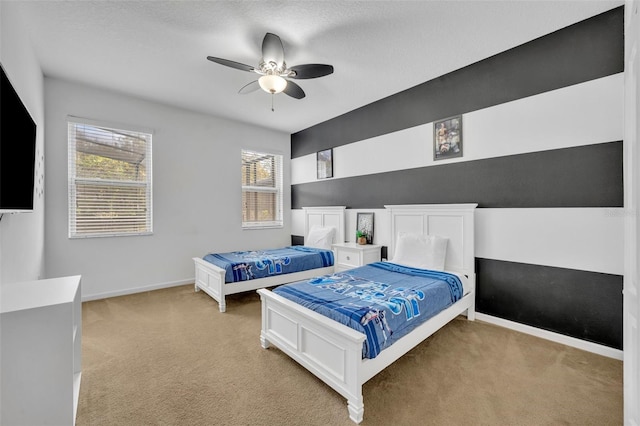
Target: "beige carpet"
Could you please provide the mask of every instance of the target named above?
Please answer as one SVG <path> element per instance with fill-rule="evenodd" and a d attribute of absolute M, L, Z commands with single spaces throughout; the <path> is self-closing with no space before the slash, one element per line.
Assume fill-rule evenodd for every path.
<path fill-rule="evenodd" d="M 349 419 L 345 399 L 275 348 L 262 349 L 259 342 L 260 302 L 255 292 L 228 297 L 226 314 L 220 313 L 216 302 L 203 292 L 195 293 L 190 285 L 83 303 L 83 369 L 77 425 L 354 425 Z M 364 425 L 620 425 L 623 421 L 622 362 L 603 357 L 484 323 L 460 318 L 449 324 L 364 385 Z"/>

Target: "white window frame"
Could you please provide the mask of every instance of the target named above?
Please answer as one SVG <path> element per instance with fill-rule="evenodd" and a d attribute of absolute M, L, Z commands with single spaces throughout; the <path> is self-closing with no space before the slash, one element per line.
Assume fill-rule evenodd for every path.
<path fill-rule="evenodd" d="M 241 167 L 245 157 L 245 152 L 261 155 L 274 157 L 276 169 L 274 183 L 275 187 L 256 186 L 244 185 L 244 181 L 241 182 L 241 187 L 242 193 L 247 192 L 255 192 L 272 193 L 276 194 L 275 216 L 275 220 L 269 221 L 244 221 L 245 205 L 241 205 L 241 218 L 243 230 L 277 228 L 281 228 L 284 226 L 283 215 L 283 208 L 284 198 L 283 194 L 284 166 L 284 159 L 282 154 L 274 152 L 270 152 L 260 149 L 241 149 Z M 245 177 L 241 175 L 241 180 Z M 241 196 L 241 199 L 245 198 Z"/>
<path fill-rule="evenodd" d="M 153 224 L 152 151 L 153 130 L 127 125 L 111 123 L 72 116 L 67 116 L 68 144 L 68 208 L 69 218 L 68 235 L 70 239 L 151 235 L 153 234 Z M 86 125 L 120 132 L 139 133 L 148 135 L 148 142 L 145 149 L 146 167 L 146 180 L 142 182 L 103 179 L 98 177 L 94 178 L 81 178 L 76 176 L 76 139 L 74 138 L 76 125 Z M 77 231 L 76 221 L 77 217 L 76 206 L 77 194 L 76 189 L 79 182 L 95 185 L 131 186 L 145 188 L 146 210 L 145 219 L 146 231 L 124 231 L 120 229 L 114 230 L 106 226 L 103 231 L 93 233 Z"/>

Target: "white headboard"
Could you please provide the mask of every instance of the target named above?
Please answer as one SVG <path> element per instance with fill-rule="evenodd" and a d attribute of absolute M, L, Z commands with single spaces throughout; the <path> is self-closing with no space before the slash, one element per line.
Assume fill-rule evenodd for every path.
<path fill-rule="evenodd" d="M 445 262 L 445 270 L 460 273 L 466 275 L 475 281 L 474 221 L 474 214 L 477 204 L 442 204 L 388 205 L 384 207 L 390 212 L 391 236 L 392 241 L 388 249 L 388 257 L 390 261 L 393 257 L 398 232 L 410 232 L 441 236 L 448 238 L 447 251 Z"/>
<path fill-rule="evenodd" d="M 346 206 L 329 206 L 325 207 L 303 207 L 305 214 L 305 232 L 304 236 L 305 240 L 309 232 L 310 228 L 315 225 L 325 227 L 332 226 L 336 228 L 336 230 L 333 243 L 341 243 L 345 242 L 345 212 Z"/>

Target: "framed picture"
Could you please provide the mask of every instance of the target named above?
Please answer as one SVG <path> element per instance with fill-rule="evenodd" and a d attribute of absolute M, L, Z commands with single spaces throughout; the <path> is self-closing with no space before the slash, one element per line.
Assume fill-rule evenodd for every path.
<path fill-rule="evenodd" d="M 332 148 L 317 152 L 317 178 L 321 179 L 333 177 L 332 157 Z"/>
<path fill-rule="evenodd" d="M 374 224 L 374 213 L 363 213 L 357 212 L 357 220 L 356 231 L 357 235 L 361 235 L 366 236 L 367 244 L 373 244 Z"/>
<path fill-rule="evenodd" d="M 462 116 L 460 115 L 433 122 L 434 123 L 434 160 L 439 160 L 449 158 L 462 157 L 463 140 L 462 123 Z"/>

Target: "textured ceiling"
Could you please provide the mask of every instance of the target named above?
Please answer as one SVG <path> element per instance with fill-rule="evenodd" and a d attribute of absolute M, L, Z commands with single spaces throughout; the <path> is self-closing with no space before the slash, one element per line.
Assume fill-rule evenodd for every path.
<path fill-rule="evenodd" d="M 620 5 L 624 1 L 486 1 L 99 1 L 23 1 L 18 4 L 45 75 L 84 83 L 179 107 L 292 133 L 347 112 Z M 278 34 L 283 42 L 288 66 L 309 63 L 326 63 L 335 66 L 335 73 L 318 79 L 296 81 L 308 96 L 300 101 L 281 94 L 274 96 L 275 113 L 271 111 L 271 95 L 258 91 L 243 95 L 237 93 L 240 88 L 255 79 L 255 74 L 229 68 L 206 60 L 209 54 L 254 66 L 260 60 L 262 39 L 267 31 Z"/>

